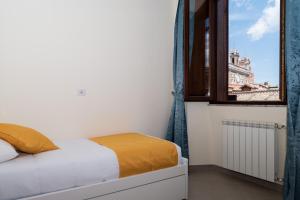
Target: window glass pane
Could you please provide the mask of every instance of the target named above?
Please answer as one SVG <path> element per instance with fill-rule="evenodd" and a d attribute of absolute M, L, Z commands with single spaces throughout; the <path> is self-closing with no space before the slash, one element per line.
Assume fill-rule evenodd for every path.
<path fill-rule="evenodd" d="M 190 0 L 190 32 L 189 36 L 190 40 L 190 64 L 189 74 L 190 96 L 210 96 L 210 74 L 209 51 L 209 5 L 209 0 Z"/>
<path fill-rule="evenodd" d="M 209 19 L 208 17 L 205 21 L 205 67 L 208 68 L 209 66 Z"/>
<path fill-rule="evenodd" d="M 228 69 L 228 92 L 230 96 L 230 99 L 236 99 L 239 101 L 280 101 L 280 46 L 280 0 L 229 0 L 229 25 L 228 38 L 229 42 Z"/>

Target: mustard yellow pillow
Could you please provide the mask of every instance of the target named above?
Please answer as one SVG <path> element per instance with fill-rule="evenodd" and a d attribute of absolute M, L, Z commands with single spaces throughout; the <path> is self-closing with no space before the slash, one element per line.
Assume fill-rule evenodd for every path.
<path fill-rule="evenodd" d="M 13 146 L 18 150 L 25 153 L 34 154 L 51 150 L 59 149 L 48 138 L 39 132 L 33 129 L 17 125 L 11 124 L 6 124 L 0 123 L 0 139 L 4 140 L 11 144 Z"/>

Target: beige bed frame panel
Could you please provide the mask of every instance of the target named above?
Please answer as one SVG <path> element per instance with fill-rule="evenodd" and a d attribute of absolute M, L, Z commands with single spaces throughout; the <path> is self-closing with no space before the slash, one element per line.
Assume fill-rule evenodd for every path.
<path fill-rule="evenodd" d="M 41 195 L 22 199 L 23 200 L 177 200 L 188 199 L 188 163 L 187 159 L 183 159 L 180 165 L 170 168 L 160 170 L 139 175 L 109 181 L 97 184 L 75 188 Z"/>

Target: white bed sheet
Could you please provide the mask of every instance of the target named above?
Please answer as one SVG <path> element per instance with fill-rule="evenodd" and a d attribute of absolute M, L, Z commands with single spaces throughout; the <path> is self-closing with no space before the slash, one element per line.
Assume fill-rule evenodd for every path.
<path fill-rule="evenodd" d="M 119 175 L 119 165 L 115 153 L 111 150 L 105 147 L 92 142 L 86 139 L 80 139 L 64 142 L 55 142 L 60 148 L 60 150 L 51 151 L 33 155 L 23 155 L 18 158 L 11 161 L 0 164 L 0 200 L 7 200 L 30 196 L 66 189 L 86 185 L 102 182 L 106 180 L 116 179 Z"/>
<path fill-rule="evenodd" d="M 82 186 L 103 182 L 109 180 L 117 179 L 119 176 L 119 166 L 117 158 L 114 152 L 110 149 L 85 139 L 79 139 L 60 142 L 55 142 L 60 148 L 59 150 L 51 151 L 33 155 L 23 155 L 13 160 L 0 164 L 0 200 L 9 200 L 27 197 Z M 181 163 L 181 148 L 176 145 L 179 158 L 179 163 Z"/>

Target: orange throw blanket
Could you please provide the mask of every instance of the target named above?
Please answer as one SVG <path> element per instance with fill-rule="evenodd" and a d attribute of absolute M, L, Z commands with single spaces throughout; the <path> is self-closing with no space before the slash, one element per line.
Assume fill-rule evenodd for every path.
<path fill-rule="evenodd" d="M 121 134 L 91 138 L 91 140 L 99 144 L 107 147 L 113 150 L 116 154 L 119 162 L 120 170 L 120 177 L 124 177 L 143 173 L 161 169 L 176 166 L 178 163 L 178 155 L 176 147 L 174 144 L 165 140 L 136 133 L 124 133 L 126 134 Z"/>

